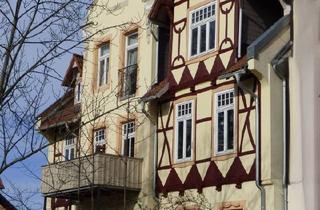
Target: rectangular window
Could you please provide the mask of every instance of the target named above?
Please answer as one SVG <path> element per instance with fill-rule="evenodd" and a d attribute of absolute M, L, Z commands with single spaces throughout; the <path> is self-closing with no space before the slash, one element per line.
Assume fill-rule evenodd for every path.
<path fill-rule="evenodd" d="M 192 152 L 192 148 L 193 122 L 193 110 L 192 112 L 193 107 L 193 103 L 192 101 L 188 101 L 176 105 L 176 131 L 175 129 L 176 137 L 175 152 L 177 161 L 178 160 L 186 160 L 191 159 Z"/>
<path fill-rule="evenodd" d="M 75 137 L 71 135 L 68 135 L 65 140 L 65 155 L 64 153 L 65 160 L 71 160 L 75 158 Z"/>
<path fill-rule="evenodd" d="M 123 71 L 123 84 L 122 88 L 123 92 L 122 95 L 126 97 L 126 96 L 130 96 L 134 95 L 136 91 L 137 73 L 137 65 L 138 45 L 138 33 L 134 33 L 129 35 L 126 38 L 126 66 Z"/>
<path fill-rule="evenodd" d="M 215 14 L 216 10 L 216 6 L 215 2 L 209 4 L 195 10 L 191 12 L 190 17 L 190 28 L 189 53 L 190 57 L 205 53 L 214 49 L 216 40 L 216 16 Z"/>
<path fill-rule="evenodd" d="M 108 43 L 104 43 L 106 44 L 102 44 L 99 48 L 98 73 L 98 85 L 101 86 L 108 83 L 108 76 L 110 60 L 110 44 Z"/>
<path fill-rule="evenodd" d="M 234 90 L 227 90 L 229 91 L 224 91 L 216 94 L 215 98 L 216 104 L 216 127 L 215 125 L 216 131 L 216 137 L 215 152 L 218 154 L 229 152 L 232 152 L 234 149 Z"/>
<path fill-rule="evenodd" d="M 135 124 L 132 120 L 132 122 L 129 122 L 122 125 L 122 135 L 123 143 L 122 152 L 124 156 L 133 157 L 134 157 L 134 153 L 135 137 Z"/>
<path fill-rule="evenodd" d="M 94 148 L 96 153 L 97 149 L 98 147 L 100 151 L 104 146 L 104 150 L 105 148 L 106 140 L 105 133 L 105 129 L 103 128 L 101 129 L 96 130 L 94 134 L 95 134 L 94 136 L 95 146 Z"/>
<path fill-rule="evenodd" d="M 75 97 L 74 98 L 74 103 L 76 104 L 81 102 L 81 98 L 82 90 L 81 82 L 78 82 L 76 85 L 74 92 L 75 96 L 74 94 Z"/>

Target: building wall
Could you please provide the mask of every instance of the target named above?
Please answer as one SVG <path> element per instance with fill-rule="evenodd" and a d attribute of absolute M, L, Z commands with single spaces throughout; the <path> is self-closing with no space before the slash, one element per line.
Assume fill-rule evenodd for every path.
<path fill-rule="evenodd" d="M 80 147 L 78 152 L 80 156 L 91 155 L 93 152 L 92 142 L 94 141 L 94 130 L 104 128 L 106 137 L 106 153 L 118 155 L 122 155 L 122 123 L 133 120 L 135 123 L 135 157 L 143 159 L 141 191 L 134 193 L 136 198 L 133 202 L 129 196 L 128 201 L 128 209 L 140 209 L 137 203 L 151 208 L 154 204 L 153 179 L 153 141 L 149 141 L 154 134 L 154 130 L 150 121 L 142 112 L 142 106 L 139 100 L 152 84 L 155 78 L 155 52 L 156 42 L 151 34 L 147 16 L 153 2 L 152 0 L 101 0 L 97 3 L 107 7 L 93 7 L 88 15 L 88 21 L 93 23 L 84 33 L 85 37 L 102 30 L 91 38 L 90 41 L 84 44 L 85 49 L 84 51 L 83 72 L 81 80 L 83 85 L 81 107 L 81 116 Z M 135 96 L 129 99 L 122 99 L 119 97 L 120 87 L 119 83 L 120 81 L 119 71 L 125 67 L 125 39 L 127 34 L 134 31 L 138 33 L 138 61 L 137 90 Z M 98 70 L 98 54 L 99 44 L 110 42 L 110 63 L 107 83 L 99 88 L 97 84 L 98 80 L 97 74 Z M 105 196 L 99 201 L 103 204 L 100 209 L 121 209 L 123 204 L 119 197 Z M 56 145 L 56 153 L 59 151 L 63 153 L 65 143 L 62 138 Z M 80 204 L 79 209 L 89 209 L 90 203 L 90 199 L 84 199 Z M 53 162 L 54 147 L 50 146 L 48 151 L 49 161 Z M 56 161 L 60 161 L 64 158 L 61 156 L 60 158 L 56 157 Z M 48 199 L 48 208 L 50 208 L 50 199 Z M 128 107 L 131 113 L 128 115 Z M 110 203 L 110 199 L 115 201 Z"/>
<path fill-rule="evenodd" d="M 289 76 L 290 85 L 290 114 L 291 121 L 290 128 L 290 163 L 289 210 L 304 209 L 320 209 L 319 199 L 320 193 L 320 179 L 319 156 L 320 140 L 319 125 L 320 113 L 319 109 L 320 105 L 319 95 L 320 91 L 319 58 L 319 47 L 320 43 L 319 38 L 319 25 L 320 5 L 319 1 L 293 1 L 293 53 L 290 59 L 290 78 Z M 303 20 L 311 20 L 306 22 Z"/>
<path fill-rule="evenodd" d="M 83 91 L 82 112 L 82 123 L 85 124 L 82 130 L 81 137 L 82 153 L 87 154 L 92 152 L 91 143 L 93 139 L 93 130 L 100 128 L 105 128 L 106 138 L 106 153 L 122 155 L 122 123 L 132 120 L 135 122 L 135 157 L 143 159 L 141 190 L 139 196 L 139 201 L 147 206 L 152 205 L 153 195 L 152 186 L 153 176 L 152 172 L 153 160 L 153 145 L 150 139 L 153 135 L 153 128 L 151 123 L 142 112 L 142 107 L 138 99 L 146 92 L 151 85 L 154 79 L 155 53 L 155 41 L 150 32 L 147 16 L 153 1 L 129 0 L 124 1 L 108 1 L 108 8 L 111 8 L 112 14 L 105 10 L 95 9 L 89 15 L 88 20 L 97 23 L 97 27 L 89 28 L 89 31 L 105 28 L 111 28 L 94 36 L 92 41 L 89 42 L 84 53 Z M 127 34 L 136 30 L 138 34 L 138 63 L 137 88 L 135 96 L 129 99 L 122 99 L 119 97 L 120 87 L 119 83 L 120 79 L 119 75 L 119 71 L 125 67 L 125 39 Z M 97 87 L 97 71 L 98 45 L 105 42 L 110 42 L 110 65 L 107 85 Z M 114 206 L 114 209 L 122 208 L 122 203 L 118 206 Z M 94 112 L 103 116 L 96 118 Z M 130 114 L 126 111 L 130 108 Z"/>

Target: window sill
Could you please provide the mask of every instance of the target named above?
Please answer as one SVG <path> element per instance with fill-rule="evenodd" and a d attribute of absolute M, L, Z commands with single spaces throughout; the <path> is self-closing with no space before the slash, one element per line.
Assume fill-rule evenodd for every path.
<path fill-rule="evenodd" d="M 212 158 L 211 159 L 211 160 L 220 161 L 227 160 L 233 158 L 235 158 L 237 155 L 238 154 L 234 151 L 227 151 L 222 153 L 216 154 L 214 154 Z"/>
<path fill-rule="evenodd" d="M 125 101 L 123 100 L 129 99 L 135 96 L 135 94 L 130 94 L 132 95 L 122 96 L 118 99 L 121 101 Z"/>
<path fill-rule="evenodd" d="M 190 166 L 194 164 L 195 163 L 193 159 L 191 158 L 189 159 L 179 160 L 175 160 L 175 163 L 173 164 L 172 165 L 173 168 L 182 168 Z"/>
<path fill-rule="evenodd" d="M 104 84 L 100 86 L 97 86 L 96 91 L 96 93 L 99 93 L 100 91 L 104 91 L 108 89 L 109 89 L 110 85 L 109 81 L 108 83 Z"/>
<path fill-rule="evenodd" d="M 214 56 L 218 54 L 218 50 L 216 49 L 214 49 L 207 52 L 204 52 L 204 53 L 192 56 L 189 56 L 188 60 L 186 61 L 186 65 L 187 65 L 195 63 L 208 59 L 210 57 Z"/>

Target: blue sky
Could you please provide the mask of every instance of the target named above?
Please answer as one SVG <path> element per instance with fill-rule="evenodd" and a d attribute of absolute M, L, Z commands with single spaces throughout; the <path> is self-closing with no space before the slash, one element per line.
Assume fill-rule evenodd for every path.
<path fill-rule="evenodd" d="M 5 187 L 5 192 L 12 196 L 16 197 L 17 193 L 13 190 L 15 186 L 18 190 L 23 192 L 23 197 L 28 200 L 26 202 L 27 207 L 17 205 L 18 209 L 26 209 L 30 208 L 35 210 L 42 209 L 43 202 L 43 198 L 40 192 L 40 182 L 39 178 L 41 177 L 41 166 L 48 164 L 45 156 L 46 150 L 42 153 L 38 153 L 26 160 L 11 167 L 2 174 L 1 173 L 1 177 L 4 183 Z M 48 94 L 46 99 L 48 99 L 43 109 L 44 109 L 56 100 L 57 98 L 56 94 L 62 95 L 64 91 L 61 85 L 61 81 L 51 79 L 47 89 Z M 57 72 L 63 77 L 71 59 L 72 54 L 66 54 L 63 58 L 56 60 L 54 66 Z M 52 92 L 54 89 L 55 93 Z"/>

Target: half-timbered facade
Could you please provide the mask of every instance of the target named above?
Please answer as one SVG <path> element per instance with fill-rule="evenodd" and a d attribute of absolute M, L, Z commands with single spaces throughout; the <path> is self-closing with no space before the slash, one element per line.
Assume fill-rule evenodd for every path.
<path fill-rule="evenodd" d="M 281 160 L 281 144 L 274 143 L 273 134 L 278 132 L 270 129 L 269 121 L 279 125 L 275 118 L 269 119 L 271 109 L 265 108 L 270 106 L 268 99 L 270 84 L 266 85 L 259 74 L 259 67 L 248 68 L 252 63 L 252 57 L 248 57 L 248 47 L 256 44 L 266 32 L 278 25 L 282 17 L 282 7 L 278 1 L 223 0 L 203 0 L 160 0 L 155 2 L 149 16 L 150 20 L 158 26 L 159 43 L 169 43 L 160 45 L 157 59 L 168 59 L 158 66 L 158 75 L 164 75 L 142 98 L 157 110 L 153 113 L 157 118 L 157 154 L 156 191 L 159 195 L 160 209 L 213 209 L 217 210 L 236 209 L 246 210 L 251 209 L 279 209 L 283 205 L 281 181 L 281 167 L 276 166 L 274 161 Z M 273 57 L 282 45 L 278 43 L 273 43 L 275 51 L 268 56 Z M 284 34 L 282 38 L 286 38 L 288 31 L 284 29 L 277 34 Z M 269 60 L 263 60 L 263 65 L 268 65 Z M 163 36 L 163 31 L 167 32 L 169 36 Z"/>

